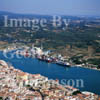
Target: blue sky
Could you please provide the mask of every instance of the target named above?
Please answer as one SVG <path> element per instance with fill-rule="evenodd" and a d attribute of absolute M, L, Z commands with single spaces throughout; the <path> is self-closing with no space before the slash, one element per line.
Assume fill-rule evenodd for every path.
<path fill-rule="evenodd" d="M 53 14 L 68 15 L 100 15 L 100 0 L 0 0 L 0 11 L 6 11 L 18 13 L 23 13 L 38 14 Z"/>

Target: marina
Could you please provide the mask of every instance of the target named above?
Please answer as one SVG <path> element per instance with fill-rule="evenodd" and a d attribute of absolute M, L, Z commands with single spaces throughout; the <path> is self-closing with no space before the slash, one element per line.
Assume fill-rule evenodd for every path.
<path fill-rule="evenodd" d="M 100 73 L 100 71 L 88 69 L 80 67 L 64 67 L 57 65 L 59 64 L 51 63 L 47 63 L 46 61 L 42 61 L 35 58 L 20 56 L 20 58 L 17 58 L 14 54 L 14 57 L 9 59 L 4 56 L 2 50 L 0 53 L 0 59 L 3 60 L 4 60 L 9 63 L 10 62 L 14 67 L 23 71 L 26 72 L 33 74 L 40 74 L 49 78 L 50 79 L 58 79 L 61 84 L 63 79 L 69 80 L 72 79 L 75 81 L 78 79 L 82 79 L 84 82 L 84 87 L 80 87 L 78 88 L 82 91 L 88 91 L 98 94 L 100 94 L 100 88 L 98 87 L 100 83 L 100 77 L 99 79 Z M 6 55 L 9 57 L 11 56 L 11 52 L 10 52 Z M 96 86 L 95 87 L 95 88 L 92 87 Z"/>
<path fill-rule="evenodd" d="M 47 52 L 49 51 L 46 51 L 46 54 L 42 49 L 35 47 L 30 50 L 24 50 L 26 49 L 22 50 L 17 50 L 16 53 L 17 55 L 21 55 L 25 57 L 29 57 L 39 59 L 37 60 L 43 61 L 48 63 L 52 63 L 60 65 L 64 67 L 70 67 L 70 63 L 59 54 L 60 55 L 53 56 L 49 56 L 51 55 Z"/>

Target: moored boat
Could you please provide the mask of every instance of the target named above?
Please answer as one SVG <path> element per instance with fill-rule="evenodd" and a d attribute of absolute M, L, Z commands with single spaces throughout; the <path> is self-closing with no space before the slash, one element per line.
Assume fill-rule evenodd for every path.
<path fill-rule="evenodd" d="M 56 64 L 67 67 L 70 67 L 70 64 L 68 62 L 58 61 L 57 60 Z"/>

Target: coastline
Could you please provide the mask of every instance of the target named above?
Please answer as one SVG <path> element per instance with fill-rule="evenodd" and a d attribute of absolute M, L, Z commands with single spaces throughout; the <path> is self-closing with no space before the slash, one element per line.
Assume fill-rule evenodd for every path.
<path fill-rule="evenodd" d="M 46 93 L 48 95 L 47 97 L 50 99 L 49 96 L 51 96 L 52 97 L 53 95 L 55 98 L 55 93 L 56 93 L 55 91 L 57 91 L 57 94 L 61 92 L 60 91 L 67 92 L 66 96 L 65 93 L 59 94 L 63 96 L 63 99 L 67 97 L 68 100 L 71 100 L 73 97 L 73 99 L 77 98 L 81 98 L 83 95 L 85 99 L 87 96 L 88 95 L 89 100 L 91 100 L 90 94 L 91 95 L 93 96 L 91 97 L 96 99 L 94 100 L 98 100 L 95 98 L 98 98 L 98 95 L 95 94 L 90 92 L 81 92 L 77 89 L 70 86 L 64 86 L 60 84 L 59 85 L 59 80 L 48 80 L 48 78 L 40 75 L 41 74 L 31 74 L 24 72 L 23 72 L 20 70 L 16 69 L 12 66 L 8 66 L 8 65 L 5 61 L 1 60 L 0 61 L 0 72 L 1 70 L 0 74 L 1 82 L 0 84 L 3 86 L 2 89 L 3 90 L 5 91 L 5 85 L 9 84 L 8 83 L 8 81 L 12 83 L 7 86 L 10 87 L 8 86 L 12 87 L 12 91 L 16 90 L 14 88 L 17 87 L 15 88 L 22 87 L 18 89 L 25 89 L 23 90 L 27 89 L 27 85 L 28 86 L 33 89 L 34 89 L 36 93 L 37 91 L 39 96 L 38 98 L 40 98 L 37 100 L 42 100 L 42 95 L 45 94 L 45 93 L 46 91 L 50 92 L 52 91 L 48 89 L 52 89 L 52 85 L 54 89 L 54 90 L 54 94 L 51 95 Z M 56 99 L 57 98 L 61 98 L 61 96 L 56 95 Z M 33 93 L 35 92 L 33 91 L 29 92 L 27 93 Z M 9 80 L 6 80 L 6 78 L 9 78 Z M 0 95 L 1 97 L 1 93 L 2 93 L 0 90 Z M 57 90 L 55 89 L 60 89 L 59 91 L 58 90 Z M 24 96 L 25 98 L 28 96 Z M 8 95 L 10 92 L 9 90 Z M 46 84 L 46 85 L 44 84 L 45 82 Z M 42 86 L 39 85 L 42 84 Z M 1 78 L 4 77 L 3 79 Z M 5 78 L 5 83 L 4 81 Z M 31 80 L 33 80 L 34 78 L 34 81 Z M 17 93 L 16 91 L 14 92 Z M 34 99 L 29 99 L 32 100 Z M 46 100 L 48 99 L 43 99 Z M 34 83 L 34 87 L 33 85 Z M 27 91 L 29 91 L 28 89 Z M 5 93 L 4 95 L 6 95 Z M 13 81 L 10 81 L 11 80 Z M 31 81 L 31 84 L 30 82 Z M 12 84 L 13 83 L 15 84 Z"/>
<path fill-rule="evenodd" d="M 64 78 L 67 79 L 68 77 L 67 77 L 69 75 L 69 76 L 71 79 L 75 79 L 73 78 L 73 75 L 75 75 L 75 77 L 77 77 L 77 79 L 83 79 L 83 76 L 84 74 L 82 74 L 80 72 L 83 72 L 83 71 L 86 72 L 87 74 L 90 74 L 93 77 L 94 76 L 95 77 L 93 80 L 96 79 L 96 77 L 99 77 L 96 75 L 96 77 L 95 77 L 95 74 L 99 72 L 96 72 L 96 71 L 89 71 L 89 70 L 84 70 L 84 68 L 82 66 L 81 69 L 79 68 L 78 70 L 76 66 L 73 66 L 76 67 L 76 68 L 71 68 L 68 70 L 69 74 L 67 74 L 67 71 L 65 70 L 66 67 L 63 67 L 63 66 L 60 67 L 60 66 L 57 65 L 56 67 L 55 64 L 49 64 L 49 65 L 53 65 L 51 67 L 49 66 L 49 68 L 47 66 L 48 66 L 48 63 L 47 62 L 43 62 L 41 61 L 41 63 L 39 64 L 40 61 L 36 60 L 36 58 L 30 58 L 29 57 L 28 58 L 26 57 L 26 59 L 24 59 L 24 57 L 22 56 L 22 59 L 24 62 L 22 62 L 26 64 L 21 64 L 20 62 L 18 62 L 18 64 L 14 60 L 16 60 L 17 61 L 16 56 L 15 59 L 13 60 L 13 59 L 12 60 L 7 60 L 7 59 L 3 58 L 4 61 L 11 62 L 13 64 L 14 67 L 24 71 L 24 72 L 27 72 L 32 74 L 40 73 L 42 75 L 47 77 L 49 77 L 49 80 L 51 77 L 52 79 L 56 79 L 58 77 L 58 79 L 61 81 L 61 79 L 64 79 Z M 87 81 L 88 85 L 86 86 L 86 88 L 80 90 L 87 90 L 87 91 L 91 91 L 95 93 L 99 94 L 99 91 L 98 91 L 99 89 L 96 87 L 100 85 L 96 83 L 97 82 L 97 80 L 95 80 L 96 82 L 94 82 L 95 85 L 97 85 L 97 86 L 95 86 L 96 88 L 93 90 L 91 89 L 91 86 L 89 86 L 91 83 L 90 82 L 91 82 L 91 77 L 88 77 L 88 79 L 87 78 L 85 78 L 85 81 Z M 62 77 L 59 77 L 60 74 L 61 74 L 62 71 L 60 70 L 63 69 L 63 71 L 66 73 L 64 74 Z M 55 76 L 53 76 L 55 72 L 55 70 L 52 70 L 53 67 L 55 69 L 56 68 L 56 70 L 59 72 L 57 74 L 55 74 Z M 30 66 L 31 69 L 32 69 L 30 72 L 29 67 L 27 67 L 27 66 Z M 32 64 L 34 64 L 34 66 L 35 68 L 32 67 Z M 28 61 L 30 62 L 30 64 L 26 63 Z M 37 71 L 38 69 L 42 71 Z M 21 61 L 21 59 L 18 60 L 18 61 Z M 73 73 L 73 71 L 76 71 Z M 70 74 L 73 73 L 73 75 Z M 91 74 L 94 73 L 94 75 Z M 64 75 L 67 75 L 66 77 Z M 79 75 L 79 77 L 76 76 Z M 49 73 L 50 75 L 47 74 Z M 100 82 L 99 80 L 98 83 Z M 31 61 L 29 61 L 31 59 Z M 13 62 L 15 62 L 14 64 Z M 42 70 L 42 68 L 44 69 Z M 51 72 L 50 70 L 52 70 Z M 74 74 L 75 72 L 76 74 Z M 12 53 L 12 52 L 9 52 Z M 53 74 L 53 75 L 50 74 Z M 24 66 L 26 66 L 24 67 Z M 34 70 L 32 71 L 32 70 Z M 35 70 L 37 70 L 35 71 Z M 45 71 L 43 72 L 43 71 Z M 78 72 L 78 71 L 80 71 Z M 57 74 L 59 74 L 57 75 Z M 90 79 L 88 80 L 88 79 Z M 14 53 L 14 52 L 13 53 Z M 2 58 L 2 57 L 1 57 Z M 32 63 L 31 63 L 32 62 Z M 39 66 L 38 65 L 39 65 Z M 54 66 L 53 66 L 54 65 Z M 19 66 L 19 67 L 18 66 Z M 21 67 L 20 67 L 21 66 Z M 36 67 L 35 66 L 36 66 Z M 37 67 L 38 66 L 38 67 Z M 44 68 L 43 67 L 44 67 Z M 87 68 L 86 68 L 87 69 Z M 91 70 L 91 69 L 90 69 Z M 47 71 L 47 72 L 46 72 Z M 34 73 L 35 72 L 35 73 Z M 63 73 L 62 73 L 63 74 Z M 70 79 L 69 79 L 70 80 Z M 96 92 L 95 92 L 96 91 Z"/>
<path fill-rule="evenodd" d="M 91 68 L 82 66 L 81 66 L 74 65 L 70 67 L 82 68 L 93 70 L 100 71 L 100 69 L 95 68 Z"/>
<path fill-rule="evenodd" d="M 100 71 L 100 69 L 99 69 L 95 67 L 96 68 L 86 67 L 87 66 L 89 65 L 87 65 L 85 66 L 84 64 L 84 66 L 80 65 L 71 64 L 70 67 L 77 67 L 84 68 L 92 70 Z M 19 49 L 14 49 L 7 52 L 11 52 L 14 51 Z M 0 52 L 4 52 L 4 48 L 3 50 L 0 50 Z M 48 63 L 53 63 L 51 62 L 45 61 Z M 37 60 L 38 58 L 34 56 Z M 21 55 L 24 56 L 26 55 Z M 45 60 L 40 60 L 43 61 Z M 16 54 L 17 54 L 17 53 L 16 52 Z M 62 65 L 61 64 L 61 66 L 62 66 Z"/>

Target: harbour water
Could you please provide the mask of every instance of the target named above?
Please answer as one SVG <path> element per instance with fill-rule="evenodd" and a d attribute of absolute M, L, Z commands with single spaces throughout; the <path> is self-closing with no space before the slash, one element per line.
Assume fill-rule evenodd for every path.
<path fill-rule="evenodd" d="M 34 58 L 26 58 L 24 57 L 18 58 L 15 56 L 11 59 L 8 58 L 4 56 L 3 52 L 0 52 L 0 60 L 4 60 L 11 63 L 14 67 L 23 71 L 26 72 L 34 74 L 40 74 L 49 78 L 50 79 L 58 79 L 60 80 L 60 84 L 64 79 L 67 80 L 72 80 L 70 79 L 74 80 L 75 83 L 77 79 L 78 80 L 82 79 L 84 82 L 84 87 L 80 87 L 78 88 L 82 91 L 88 91 L 93 92 L 100 95 L 100 71 L 94 70 L 83 68 L 76 67 L 66 68 L 65 67 L 54 64 L 48 63 L 41 61 L 38 60 Z M 11 56 L 10 53 L 6 56 L 10 56 L 9 57 Z"/>

